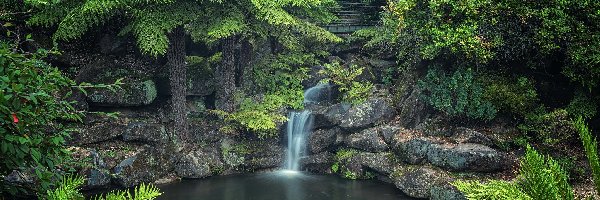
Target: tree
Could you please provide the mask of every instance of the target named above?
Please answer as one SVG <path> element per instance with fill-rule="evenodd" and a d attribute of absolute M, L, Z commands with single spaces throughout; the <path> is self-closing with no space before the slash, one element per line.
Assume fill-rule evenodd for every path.
<path fill-rule="evenodd" d="M 172 92 L 172 105 L 176 131 L 182 139 L 187 137 L 185 102 L 186 89 L 185 84 L 185 56 L 184 33 L 188 32 L 194 41 L 213 43 L 223 39 L 223 63 L 216 72 L 217 77 L 223 84 L 217 91 L 217 101 L 221 108 L 228 111 L 233 109 L 232 95 L 235 88 L 235 64 L 232 50 L 236 37 L 243 34 L 260 37 L 273 36 L 280 39 L 284 36 L 291 36 L 293 32 L 311 36 L 320 40 L 339 40 L 339 38 L 310 22 L 332 19 L 326 7 L 335 3 L 333 0 L 289 0 L 279 1 L 257 0 L 240 0 L 232 1 L 214 0 L 204 1 L 182 0 L 134 0 L 112 1 L 101 0 L 65 1 L 57 1 L 35 0 L 37 1 L 26 1 L 38 11 L 27 21 L 31 25 L 47 26 L 58 25 L 57 31 L 53 34 L 56 40 L 71 40 L 79 38 L 90 29 L 102 25 L 115 18 L 125 19 L 127 25 L 121 30 L 121 34 L 132 33 L 136 38 L 138 46 L 143 53 L 155 56 L 167 55 Z"/>

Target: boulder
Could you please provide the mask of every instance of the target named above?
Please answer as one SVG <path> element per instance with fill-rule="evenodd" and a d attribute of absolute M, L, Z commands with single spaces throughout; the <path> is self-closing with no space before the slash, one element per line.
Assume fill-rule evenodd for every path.
<path fill-rule="evenodd" d="M 280 167 L 282 164 L 285 156 L 284 149 L 276 140 L 260 140 L 256 141 L 245 141 L 241 144 L 244 146 L 246 152 L 240 152 L 245 158 L 244 166 L 247 170 L 251 170 L 268 169 Z"/>
<path fill-rule="evenodd" d="M 427 155 L 429 162 L 434 165 L 453 171 L 487 172 L 494 172 L 505 168 L 506 163 L 504 154 L 484 145 L 468 143 L 453 145 L 440 145 L 436 144 L 430 145 Z"/>
<path fill-rule="evenodd" d="M 122 187 L 131 187 L 143 182 L 153 182 L 168 174 L 168 172 L 173 170 L 173 157 L 172 153 L 167 152 L 162 149 L 153 148 L 149 146 L 145 146 L 142 150 L 137 152 L 133 155 L 121 161 L 113 170 L 115 177 L 115 182 Z"/>
<path fill-rule="evenodd" d="M 410 139 L 406 140 L 397 142 L 393 148 L 393 149 L 401 159 L 403 161 L 410 164 L 421 164 L 425 161 L 427 161 L 427 154 L 430 147 L 433 143 L 433 141 L 427 138 L 421 137 L 417 137 Z"/>
<path fill-rule="evenodd" d="M 360 132 L 351 134 L 346 137 L 345 142 L 349 146 L 358 149 L 364 150 L 370 152 L 380 152 L 388 150 L 388 146 L 385 142 L 377 126 L 373 128 L 366 129 Z"/>
<path fill-rule="evenodd" d="M 118 107 L 123 106 L 137 106 L 148 105 L 152 103 L 157 96 L 156 87 L 154 81 L 150 80 L 145 81 L 124 83 L 121 87 L 123 88 L 113 91 L 106 89 L 95 89 L 91 91 L 87 97 L 88 103 L 99 106 L 114 106 Z"/>
<path fill-rule="evenodd" d="M 219 157 L 219 153 L 218 149 L 213 147 L 214 148 L 202 148 L 198 150 L 189 152 L 189 153 L 183 156 L 175 166 L 175 171 L 178 176 L 185 178 L 202 178 L 219 174 L 224 168 L 223 164 Z"/>
<path fill-rule="evenodd" d="M 304 92 L 304 103 L 307 104 L 314 104 L 325 105 L 333 103 L 336 101 L 339 94 L 338 90 L 338 86 L 331 84 L 318 84 L 312 87 L 311 87 Z"/>
<path fill-rule="evenodd" d="M 128 125 L 125 131 L 122 136 L 124 141 L 137 141 L 147 143 L 166 143 L 168 140 L 168 136 L 166 132 L 165 126 L 161 124 L 152 124 L 141 122 L 133 122 Z"/>
<path fill-rule="evenodd" d="M 350 162 L 357 162 L 361 165 L 380 174 L 387 175 L 391 174 L 393 172 L 393 168 L 395 163 L 393 154 L 388 152 L 375 153 L 371 153 L 363 152 L 365 153 L 360 153 L 352 158 Z"/>
<path fill-rule="evenodd" d="M 400 124 L 405 127 L 410 128 L 414 128 L 419 124 L 426 118 L 428 113 L 427 110 L 427 106 L 424 101 L 421 100 L 420 95 L 420 90 L 417 88 L 412 90 L 412 92 L 404 99 L 400 103 L 398 107 L 399 113 Z"/>
<path fill-rule="evenodd" d="M 332 129 L 320 129 L 312 132 L 308 138 L 308 149 L 311 153 L 316 154 L 322 152 L 331 148 L 335 146 L 337 135 L 341 135 L 341 129 L 336 127 Z"/>
<path fill-rule="evenodd" d="M 94 123 L 90 123 L 82 126 L 78 131 L 74 132 L 71 136 L 71 143 L 79 145 L 91 144 L 110 140 L 114 139 L 122 135 L 127 129 L 126 122 L 119 120 L 111 121 L 107 120 Z"/>
<path fill-rule="evenodd" d="M 323 173 L 331 173 L 331 167 L 335 160 L 335 156 L 333 153 L 329 152 L 321 152 L 321 153 L 308 156 L 304 157 L 300 159 L 300 165 L 302 169 L 305 169 L 312 172 Z"/>
<path fill-rule="evenodd" d="M 340 120 L 340 127 L 349 130 L 364 128 L 368 127 L 380 122 L 391 119 L 395 113 L 394 112 L 395 109 L 389 104 L 387 99 L 381 98 L 372 98 L 361 104 L 356 105 L 351 107 L 348 112 L 343 115 Z"/>
<path fill-rule="evenodd" d="M 324 109 L 321 113 L 323 113 L 324 121 L 328 123 L 327 125 L 331 126 L 335 126 L 340 124 L 341 123 L 343 118 L 351 108 L 351 105 L 343 103 L 340 103 L 333 105 Z M 315 116 L 315 121 L 320 120 L 319 116 Z"/>
<path fill-rule="evenodd" d="M 411 197 L 418 198 L 430 198 L 430 191 L 434 186 L 439 185 L 445 182 L 449 179 L 447 174 L 435 169 L 428 167 L 418 167 L 420 168 L 404 169 L 396 169 L 402 171 L 395 171 L 392 175 L 391 179 L 393 180 L 395 185 L 400 189 L 407 195 Z"/>

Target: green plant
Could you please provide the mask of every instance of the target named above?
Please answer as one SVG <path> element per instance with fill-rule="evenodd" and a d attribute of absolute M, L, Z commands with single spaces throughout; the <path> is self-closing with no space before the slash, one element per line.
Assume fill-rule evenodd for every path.
<path fill-rule="evenodd" d="M 526 153 L 521 162 L 521 167 L 517 181 L 520 188 L 531 197 L 534 199 L 555 199 L 570 200 L 574 199 L 573 191 L 568 181 L 568 175 L 562 168 L 557 161 L 553 160 L 552 157 L 541 155 L 531 147 L 528 145 Z"/>
<path fill-rule="evenodd" d="M 590 119 L 596 115 L 598 106 L 595 100 L 588 95 L 584 92 L 582 91 L 578 91 L 573 98 L 573 99 L 565 109 L 569 113 L 571 117 L 577 118 L 579 116 L 583 117 L 585 119 Z"/>
<path fill-rule="evenodd" d="M 84 196 L 78 191 L 78 187 L 82 186 L 84 183 L 83 177 L 63 176 L 59 185 L 56 189 L 52 190 L 48 190 L 45 198 L 49 200 L 83 200 Z M 45 197 L 40 197 L 43 198 Z"/>
<path fill-rule="evenodd" d="M 152 200 L 156 198 L 161 195 L 160 191 L 155 185 L 141 183 L 141 184 L 135 187 L 133 194 L 128 190 L 122 190 L 112 191 L 106 194 L 96 196 L 92 199 L 97 200 Z"/>
<path fill-rule="evenodd" d="M 538 199 L 561 200 L 573 200 L 574 197 L 572 189 L 568 182 L 568 178 L 567 174 L 561 167 L 558 162 L 553 160 L 552 157 L 548 157 L 541 155 L 531 147 L 527 145 L 526 154 L 521 160 L 521 167 L 519 174 L 515 183 L 504 181 L 493 180 L 485 184 L 477 181 L 456 181 L 452 183 L 455 186 L 470 199 Z"/>
<path fill-rule="evenodd" d="M 472 200 L 480 200 L 484 199 L 489 200 L 505 200 L 509 199 L 514 200 L 534 200 L 525 193 L 515 184 L 510 182 L 497 180 L 492 180 L 486 183 L 485 184 L 477 181 L 463 181 L 459 180 L 452 183 L 457 189 L 464 193 L 467 199 Z"/>
<path fill-rule="evenodd" d="M 598 143 L 596 139 L 592 137 L 591 132 L 581 116 L 575 122 L 575 126 L 579 133 L 580 138 L 583 144 L 588 161 L 591 168 L 596 191 L 596 192 L 600 194 L 600 161 L 597 146 Z"/>
<path fill-rule="evenodd" d="M 362 82 L 356 81 L 357 77 L 363 73 L 364 67 L 359 67 L 356 65 L 351 65 L 347 68 L 339 64 L 339 62 L 335 61 L 331 63 L 324 64 L 323 69 L 318 72 L 328 77 L 320 81 L 323 83 L 331 83 L 340 87 L 338 89 L 342 95 L 342 101 L 353 104 L 359 104 L 367 100 L 371 93 L 374 86 L 371 82 L 366 81 Z"/>
<path fill-rule="evenodd" d="M 567 111 L 563 109 L 557 109 L 548 113 L 542 108 L 526 115 L 523 123 L 517 126 L 521 131 L 546 145 L 552 146 L 568 140 L 576 134 L 576 131 L 572 121 Z"/>
<path fill-rule="evenodd" d="M 483 88 L 476 80 L 472 71 L 470 68 L 462 68 L 457 70 L 450 76 L 439 69 L 435 68 L 431 68 L 427 73 L 426 77 L 419 81 L 418 85 L 423 90 L 424 94 L 422 98 L 429 104 L 451 117 L 466 117 L 474 119 L 486 120 L 490 120 L 494 118 L 496 113 L 496 109 L 491 103 L 483 98 Z"/>
<path fill-rule="evenodd" d="M 522 117 L 531 112 L 539 105 L 538 95 L 533 81 L 525 77 L 512 78 L 506 78 L 498 76 L 488 75 L 484 75 L 478 79 L 484 86 L 484 99 L 490 102 L 500 111 L 511 114 L 515 116 Z"/>

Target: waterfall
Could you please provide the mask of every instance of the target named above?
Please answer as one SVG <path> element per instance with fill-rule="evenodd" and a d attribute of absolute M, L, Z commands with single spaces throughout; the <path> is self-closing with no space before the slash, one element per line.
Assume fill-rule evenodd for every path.
<path fill-rule="evenodd" d="M 301 112 L 291 112 L 289 115 L 289 120 L 287 126 L 287 133 L 288 143 L 286 164 L 285 169 L 290 170 L 296 171 L 300 169 L 299 162 L 300 158 L 306 154 L 306 142 L 307 138 L 310 133 L 312 126 L 312 120 L 311 111 L 305 110 Z"/>

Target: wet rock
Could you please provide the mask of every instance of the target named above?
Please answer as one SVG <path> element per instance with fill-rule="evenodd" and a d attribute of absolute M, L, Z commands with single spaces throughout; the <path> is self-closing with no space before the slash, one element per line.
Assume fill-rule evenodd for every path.
<path fill-rule="evenodd" d="M 94 122 L 88 123 L 80 127 L 79 131 L 72 134 L 71 143 L 79 145 L 90 144 L 111 140 L 116 138 L 122 135 L 127 129 L 126 122 L 123 120 L 116 120 L 112 121 L 108 119 L 100 120 Z"/>
<path fill-rule="evenodd" d="M 240 152 L 245 158 L 244 167 L 249 170 L 269 169 L 274 168 L 280 167 L 282 164 L 285 156 L 284 154 L 285 150 L 277 141 L 273 140 L 264 140 L 260 141 L 246 141 L 242 143 L 244 146 L 246 152 Z"/>
<path fill-rule="evenodd" d="M 120 87 L 123 87 L 114 92 L 110 90 L 106 89 L 96 89 L 91 91 L 87 97 L 88 103 L 99 106 L 137 106 L 148 105 L 152 103 L 157 96 L 157 93 L 155 83 L 151 80 L 147 80 L 142 82 L 134 82 L 126 83 Z"/>
<path fill-rule="evenodd" d="M 343 118 L 351 108 L 350 104 L 339 103 L 325 109 L 323 113 L 324 113 L 324 118 L 325 122 L 327 122 L 329 126 L 334 126 L 339 125 L 342 121 Z M 318 116 L 315 120 L 319 120 Z"/>
<path fill-rule="evenodd" d="M 122 187 L 131 187 L 143 182 L 153 182 L 166 175 L 168 172 L 173 170 L 173 163 L 171 158 L 173 157 L 172 153 L 153 148 L 149 146 L 145 146 L 142 150 L 123 160 L 114 168 L 115 179 L 114 179 L 117 184 Z"/>
<path fill-rule="evenodd" d="M 381 134 L 378 127 L 371 128 L 366 129 L 358 133 L 351 134 L 345 139 L 345 143 L 350 147 L 360 149 L 371 152 L 380 152 L 388 150 L 388 146 L 385 142 Z"/>
<path fill-rule="evenodd" d="M 376 153 L 370 153 L 364 152 L 366 153 L 360 153 L 352 158 L 353 161 L 359 163 L 363 166 L 380 174 L 387 175 L 391 174 L 393 172 L 393 168 L 395 163 L 393 154 L 388 152 Z"/>
<path fill-rule="evenodd" d="M 388 100 L 383 98 L 372 98 L 361 104 L 353 106 L 343 116 L 340 121 L 340 127 L 350 130 L 354 129 L 365 128 L 373 125 L 380 122 L 390 119 L 394 114 L 394 108 L 389 105 Z"/>
<path fill-rule="evenodd" d="M 444 184 L 438 185 L 436 185 L 431 188 L 430 193 L 430 200 L 467 200 L 467 198 L 457 189 L 453 186 L 448 183 Z"/>
<path fill-rule="evenodd" d="M 185 178 L 202 178 L 214 175 L 217 175 L 213 173 L 219 173 L 224 167 L 219 157 L 219 152 L 217 148 L 202 148 L 202 149 L 191 152 L 183 156 L 175 166 L 175 171 L 178 176 Z"/>
<path fill-rule="evenodd" d="M 342 132 L 340 128 L 334 127 L 336 128 L 330 129 L 320 129 L 312 132 L 309 137 L 308 140 L 308 148 L 311 153 L 315 154 L 329 149 L 335 146 L 336 140 L 336 136 L 340 134 Z"/>
<path fill-rule="evenodd" d="M 333 103 L 336 101 L 339 93 L 337 88 L 338 86 L 331 84 L 318 84 L 306 90 L 304 94 L 304 99 L 305 97 L 304 103 L 307 104 L 312 104 L 325 105 Z"/>
<path fill-rule="evenodd" d="M 427 154 L 429 149 L 433 142 L 429 139 L 421 137 L 418 137 L 398 142 L 393 149 L 401 159 L 403 161 L 410 164 L 420 164 L 427 161 Z"/>
<path fill-rule="evenodd" d="M 138 141 L 148 143 L 163 143 L 167 142 L 168 138 L 164 125 L 160 124 L 150 124 L 142 122 L 133 122 L 128 125 L 126 130 L 122 136 L 124 141 Z"/>
<path fill-rule="evenodd" d="M 427 154 L 428 159 L 431 164 L 450 170 L 455 171 L 489 172 L 499 171 L 505 167 L 505 155 L 485 145 L 468 143 L 463 144 L 453 145 L 441 145 L 435 144 L 431 145 Z"/>
<path fill-rule="evenodd" d="M 300 159 L 300 165 L 302 169 L 305 169 L 312 172 L 323 173 L 331 173 L 331 167 L 334 162 L 334 159 L 335 155 L 333 153 L 329 152 L 321 152 L 321 153 L 308 156 Z"/>
<path fill-rule="evenodd" d="M 402 171 L 395 171 L 392 175 L 392 179 L 395 185 L 400 189 L 407 195 L 411 197 L 418 198 L 430 198 L 430 191 L 434 186 L 445 182 L 448 180 L 448 176 L 444 173 L 438 170 L 432 168 L 426 167 L 418 167 L 420 168 L 406 169 L 402 169 Z"/>

